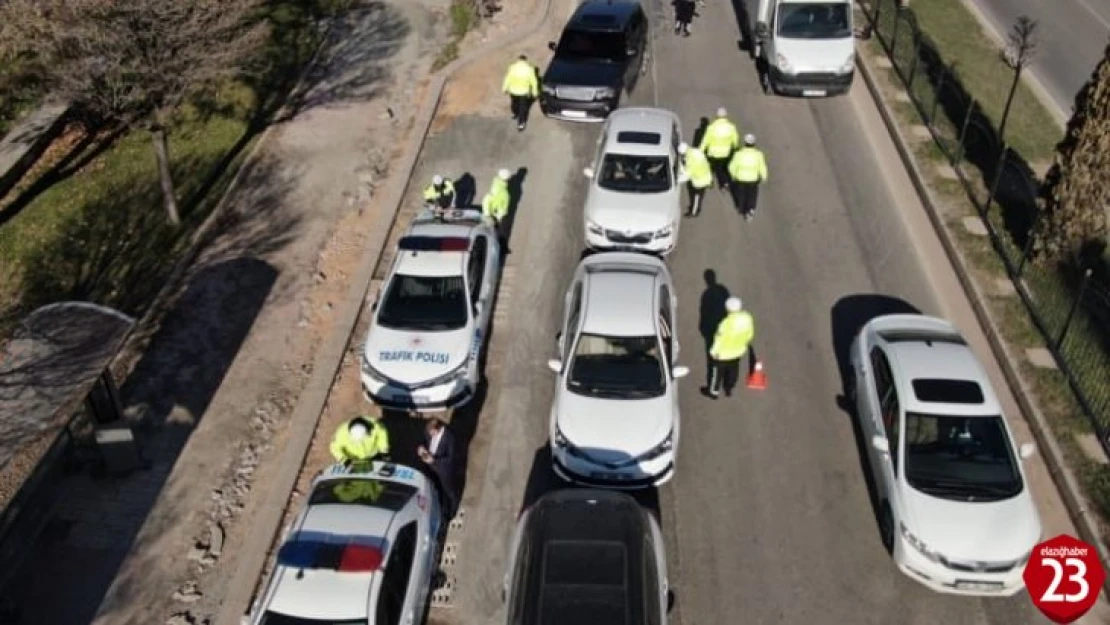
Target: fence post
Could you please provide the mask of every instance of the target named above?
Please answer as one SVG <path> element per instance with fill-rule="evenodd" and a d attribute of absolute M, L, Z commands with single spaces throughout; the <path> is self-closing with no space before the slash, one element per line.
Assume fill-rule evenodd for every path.
<path fill-rule="evenodd" d="M 1030 224 L 1026 237 L 1026 241 L 1023 247 L 1022 254 L 1015 272 L 1015 277 L 1020 279 L 1022 275 L 1025 266 L 1030 256 L 1035 239 L 1035 233 L 1043 216 L 1044 211 L 1039 209 L 1035 209 L 1034 217 Z"/>
<path fill-rule="evenodd" d="M 996 194 L 1001 181 L 1002 174 L 1004 170 L 1007 158 L 1007 147 L 1005 142 L 1003 141 L 1001 146 L 999 158 L 996 166 L 996 170 L 990 187 L 988 190 L 988 194 L 983 206 L 982 212 L 984 215 L 988 214 Z"/>
<path fill-rule="evenodd" d="M 931 108 L 929 123 L 931 126 L 936 118 L 936 113 L 946 81 L 949 75 L 955 71 L 955 61 L 950 66 L 950 67 L 942 69 L 941 73 L 938 79 L 937 84 L 934 90 L 934 101 Z"/>
<path fill-rule="evenodd" d="M 913 91 L 912 87 L 919 61 L 920 56 L 921 36 L 920 32 L 915 22 L 910 22 L 910 35 L 912 39 L 913 54 L 912 61 L 906 85 L 907 92 L 913 98 Z"/>
<path fill-rule="evenodd" d="M 879 18 L 882 12 L 882 7 L 885 0 L 873 0 L 875 8 L 874 10 L 874 14 L 871 18 L 872 23 L 876 31 L 878 31 L 878 24 Z"/>
<path fill-rule="evenodd" d="M 1092 275 L 1092 271 L 1089 267 L 1085 272 L 1077 292 L 1074 300 L 1057 339 L 1055 347 L 1058 352 L 1061 348 L 1074 317 L 1077 312 L 1090 279 Z"/>
<path fill-rule="evenodd" d="M 963 158 L 965 152 L 965 148 L 964 144 L 966 135 L 975 106 L 975 100 L 972 99 L 968 106 L 961 128 L 958 140 L 957 153 L 952 165 L 954 169 L 958 167 Z"/>
<path fill-rule="evenodd" d="M 896 44 L 900 27 L 901 20 L 900 18 L 901 8 L 897 6 L 893 19 L 893 27 L 890 46 L 890 54 L 893 64 L 897 70 L 896 52 Z"/>

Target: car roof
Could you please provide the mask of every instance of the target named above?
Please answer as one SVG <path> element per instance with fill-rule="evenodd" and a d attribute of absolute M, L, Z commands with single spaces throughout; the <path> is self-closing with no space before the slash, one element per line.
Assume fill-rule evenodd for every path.
<path fill-rule="evenodd" d="M 958 330 L 945 320 L 921 315 L 889 315 L 879 324 L 872 324 L 886 343 L 886 349 L 896 380 L 899 402 L 905 411 L 932 414 L 968 416 L 973 415 L 1001 415 L 1001 408 L 985 370 Z"/>
<path fill-rule="evenodd" d="M 656 302 L 662 263 L 653 257 L 631 253 L 606 253 L 589 257 L 582 263 L 585 274 L 583 281 L 583 313 L 582 332 L 607 336 L 654 336 L 656 332 Z"/>
<path fill-rule="evenodd" d="M 531 506 L 522 541 L 528 544 L 524 578 L 524 604 L 538 608 L 526 612 L 520 625 L 546 625 L 554 623 L 573 623 L 580 625 L 645 622 L 645 593 L 643 573 L 652 535 L 646 513 L 634 499 L 622 493 L 596 490 L 568 489 L 546 495 Z"/>
<path fill-rule="evenodd" d="M 567 27 L 581 30 L 603 32 L 618 31 L 623 29 L 637 9 L 642 8 L 639 0 L 586 0 L 581 3 L 568 21 Z"/>
<path fill-rule="evenodd" d="M 635 108 L 619 109 L 610 114 L 606 127 L 605 152 L 634 155 L 668 155 L 672 149 L 674 128 L 678 123 L 678 117 L 669 110 L 655 108 L 637 107 Z M 657 142 L 652 145 L 651 140 Z"/>
<path fill-rule="evenodd" d="M 434 219 L 429 213 L 424 213 L 417 217 L 405 235 L 398 243 L 397 257 L 394 267 L 394 273 L 413 276 L 434 277 L 460 276 L 464 274 L 470 251 L 454 251 L 464 247 L 469 247 L 477 233 L 483 227 L 480 220 L 470 216 L 468 211 L 465 217 L 445 220 Z M 442 242 L 448 251 L 436 248 L 435 241 Z M 463 239 L 469 242 L 464 244 Z"/>

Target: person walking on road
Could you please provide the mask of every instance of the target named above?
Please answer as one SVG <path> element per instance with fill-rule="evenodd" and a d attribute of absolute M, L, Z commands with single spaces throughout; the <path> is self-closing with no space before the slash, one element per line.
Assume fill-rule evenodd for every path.
<path fill-rule="evenodd" d="M 445 519 L 450 519 L 454 517 L 458 508 L 458 494 L 456 490 L 456 476 L 457 446 L 455 434 L 449 430 L 444 422 L 438 419 L 432 418 L 427 421 L 423 441 L 417 450 L 417 455 L 429 468 L 436 477 L 442 498 Z"/>
<path fill-rule="evenodd" d="M 740 362 L 748 351 L 755 334 L 754 320 L 751 314 L 743 309 L 741 299 L 734 296 L 727 299 L 725 305 L 727 314 L 718 325 L 708 354 L 709 358 L 707 387 L 701 390 L 704 394 L 713 399 L 718 399 L 723 385 L 726 396 L 731 396 L 740 378 Z"/>
<path fill-rule="evenodd" d="M 695 0 L 673 0 L 673 4 L 675 13 L 675 34 L 690 37 L 690 25 L 696 14 L 696 5 Z"/>
<path fill-rule="evenodd" d="M 367 465 L 378 457 L 388 457 L 390 450 L 389 436 L 385 426 L 377 419 L 368 415 L 361 415 L 344 423 L 337 429 L 329 446 L 329 450 L 336 462 L 349 468 L 353 465 Z"/>
<path fill-rule="evenodd" d="M 511 177 L 511 172 L 504 168 L 499 170 L 492 182 L 489 190 L 482 200 L 482 208 L 483 216 L 493 220 L 496 228 L 500 244 L 504 247 L 507 242 L 507 233 L 505 229 L 505 220 L 509 212 L 511 200 L 508 184 Z"/>
<path fill-rule="evenodd" d="M 735 185 L 733 200 L 735 206 L 746 220 L 750 220 L 754 215 L 757 205 L 759 185 L 768 179 L 766 160 L 763 152 L 756 147 L 756 139 L 754 135 L 748 133 L 744 138 L 744 146 L 734 154 L 729 164 L 728 169 L 731 178 Z"/>
<path fill-rule="evenodd" d="M 453 183 L 442 176 L 437 174 L 433 176 L 432 183 L 423 190 L 423 198 L 426 204 L 431 205 L 441 210 L 453 207 L 456 194 L 455 188 Z"/>
<path fill-rule="evenodd" d="M 686 212 L 686 216 L 695 217 L 699 214 L 702 201 L 706 191 L 713 183 L 713 172 L 709 161 L 703 151 L 696 147 L 692 147 L 683 141 L 678 147 L 679 154 L 683 156 L 683 168 L 689 177 L 688 185 L 691 203 Z"/>
<path fill-rule="evenodd" d="M 718 183 L 718 189 L 726 189 L 729 185 L 728 163 L 733 154 L 740 146 L 740 136 L 737 126 L 729 120 L 727 110 L 722 107 L 716 110 L 716 119 L 707 126 L 699 147 L 706 155 L 709 160 Z"/>
<path fill-rule="evenodd" d="M 509 67 L 503 81 L 502 91 L 509 95 L 512 116 L 518 125 L 518 131 L 522 131 L 526 128 L 529 111 L 533 102 L 539 96 L 539 88 L 538 69 L 529 62 L 526 55 L 522 54 Z"/>

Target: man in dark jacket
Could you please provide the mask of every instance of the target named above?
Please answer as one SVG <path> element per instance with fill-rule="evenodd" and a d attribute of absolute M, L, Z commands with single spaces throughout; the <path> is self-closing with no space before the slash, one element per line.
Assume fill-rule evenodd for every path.
<path fill-rule="evenodd" d="M 456 491 L 456 471 L 457 451 L 456 438 L 443 421 L 434 418 L 427 420 L 423 444 L 418 447 L 417 453 L 421 460 L 426 463 L 435 476 L 443 505 L 445 519 L 452 519 L 458 509 L 458 497 Z"/>
<path fill-rule="evenodd" d="M 686 37 L 690 36 L 690 24 L 696 14 L 696 9 L 695 0 L 673 0 L 673 4 L 675 12 L 675 35 L 681 34 Z"/>

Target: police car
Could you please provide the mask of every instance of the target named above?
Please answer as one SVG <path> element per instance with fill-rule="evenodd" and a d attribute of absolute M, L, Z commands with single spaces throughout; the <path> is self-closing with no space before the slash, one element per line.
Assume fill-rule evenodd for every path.
<path fill-rule="evenodd" d="M 471 401 L 480 378 L 479 361 L 489 327 L 501 265 L 501 250 L 495 228 L 475 210 L 451 210 L 440 216 L 428 209 L 418 217 L 400 241 L 390 272 L 372 309 L 372 318 L 365 342 L 361 370 L 362 387 L 369 400 L 382 407 L 426 412 L 457 408 Z"/>
<path fill-rule="evenodd" d="M 405 466 L 375 461 L 366 473 L 324 475 L 314 480 L 304 508 L 287 530 L 277 554 L 273 574 L 247 617 L 243 619 L 244 625 L 386 625 L 423 622 L 440 552 L 443 525 L 440 505 L 434 485 L 419 471 Z"/>

